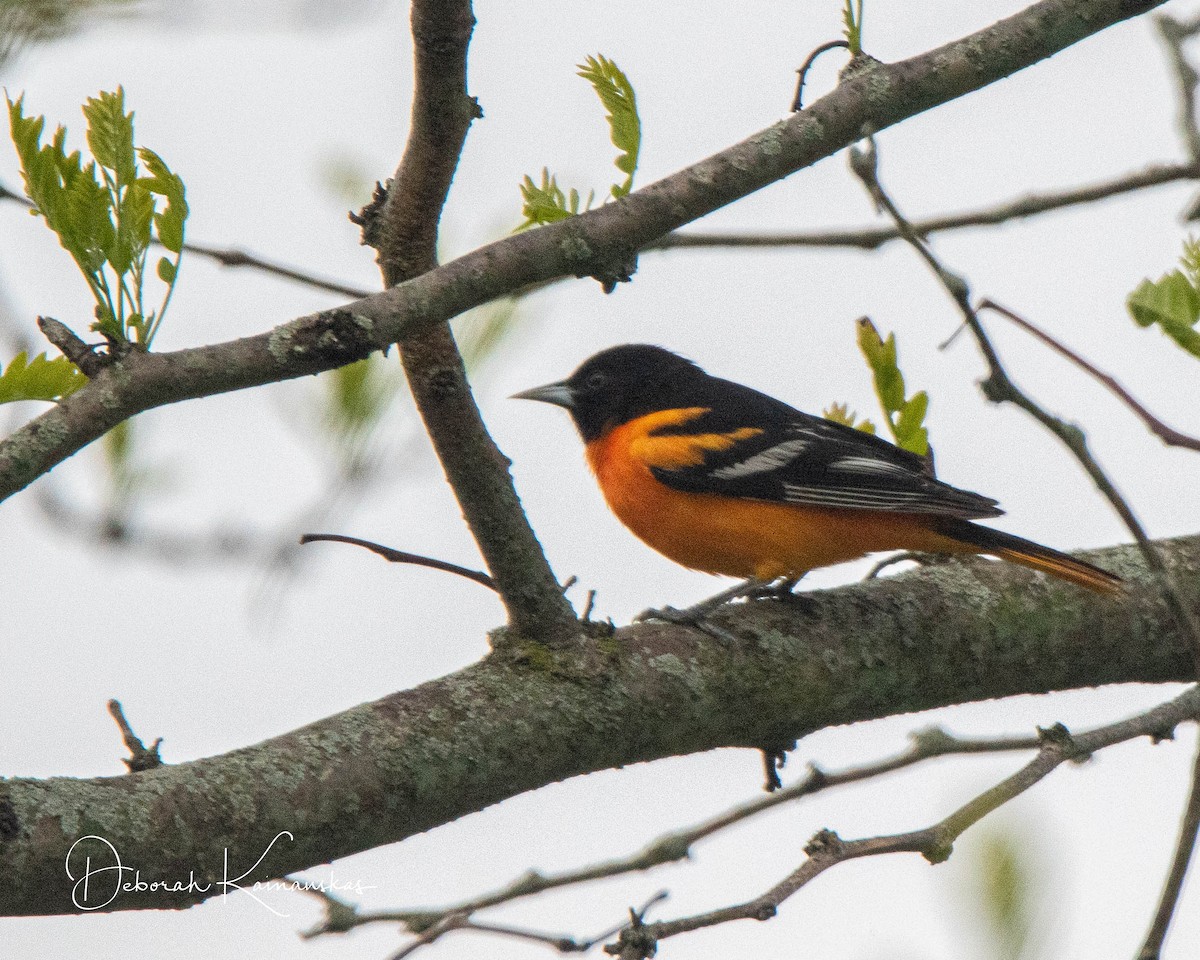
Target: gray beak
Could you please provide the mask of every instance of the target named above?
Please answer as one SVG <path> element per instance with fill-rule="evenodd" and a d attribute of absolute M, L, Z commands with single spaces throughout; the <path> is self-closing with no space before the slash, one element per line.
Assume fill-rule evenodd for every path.
<path fill-rule="evenodd" d="M 574 408 L 575 404 L 574 394 L 569 384 L 564 381 L 549 384 L 520 392 L 512 395 L 512 399 L 528 399 L 544 402 L 563 407 L 569 410 Z"/>

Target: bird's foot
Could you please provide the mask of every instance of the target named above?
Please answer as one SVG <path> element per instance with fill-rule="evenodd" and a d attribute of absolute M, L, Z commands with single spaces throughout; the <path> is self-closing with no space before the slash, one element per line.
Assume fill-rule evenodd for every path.
<path fill-rule="evenodd" d="M 777 583 L 751 578 L 687 608 L 679 609 L 672 607 L 650 608 L 633 617 L 635 622 L 654 620 L 697 628 L 719 640 L 729 643 L 735 642 L 733 635 L 708 621 L 708 617 L 719 608 L 735 600 L 790 596 L 796 580 L 784 580 Z"/>

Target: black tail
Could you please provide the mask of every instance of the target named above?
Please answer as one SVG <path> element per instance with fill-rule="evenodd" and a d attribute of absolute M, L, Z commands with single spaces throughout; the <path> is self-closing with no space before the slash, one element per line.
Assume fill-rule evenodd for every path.
<path fill-rule="evenodd" d="M 1007 533 L 963 520 L 952 520 L 939 524 L 939 531 L 953 538 L 978 548 L 980 552 L 991 554 L 1004 560 L 1042 571 L 1100 593 L 1112 595 L 1124 591 L 1124 583 L 1121 578 L 1098 567 L 1036 543 Z"/>

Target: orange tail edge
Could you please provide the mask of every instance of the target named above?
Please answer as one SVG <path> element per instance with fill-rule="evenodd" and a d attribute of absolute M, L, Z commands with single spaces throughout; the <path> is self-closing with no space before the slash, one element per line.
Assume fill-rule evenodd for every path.
<path fill-rule="evenodd" d="M 1101 594 L 1116 595 L 1125 591 L 1127 585 L 1121 578 L 1099 567 L 1028 540 L 990 528 L 959 520 L 948 525 L 940 531 L 956 540 L 969 544 L 982 552 L 996 556 L 1001 559 L 1049 574 Z"/>

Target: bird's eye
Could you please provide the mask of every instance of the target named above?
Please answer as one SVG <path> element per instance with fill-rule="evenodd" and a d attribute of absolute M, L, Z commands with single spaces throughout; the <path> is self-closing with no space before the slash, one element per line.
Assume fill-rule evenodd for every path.
<path fill-rule="evenodd" d="M 596 371 L 589 375 L 586 381 L 586 389 L 593 392 L 601 389 L 608 383 L 608 375 L 601 371 Z"/>

